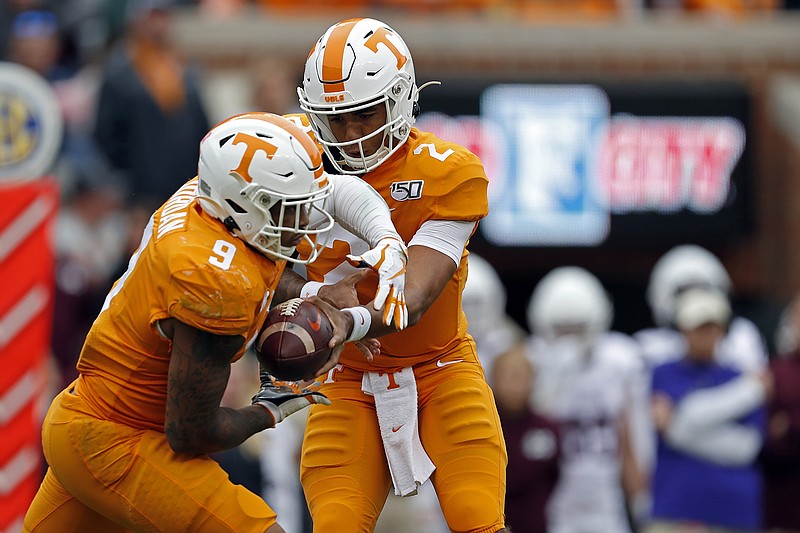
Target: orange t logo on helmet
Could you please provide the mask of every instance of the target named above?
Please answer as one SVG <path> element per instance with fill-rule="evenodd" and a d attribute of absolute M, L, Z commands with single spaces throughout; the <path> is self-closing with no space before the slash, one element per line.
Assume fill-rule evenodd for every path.
<path fill-rule="evenodd" d="M 378 53 L 378 44 L 383 43 L 395 56 L 397 60 L 397 68 L 399 69 L 406 63 L 407 59 L 387 37 L 390 33 L 386 28 L 380 27 L 365 41 L 365 46 L 374 52 Z"/>
<path fill-rule="evenodd" d="M 328 38 L 326 48 L 324 52 L 321 77 L 325 93 L 335 93 L 345 91 L 344 82 L 349 76 L 349 71 L 343 63 L 348 39 L 354 27 L 361 19 L 350 19 L 336 25 Z M 376 53 L 378 52 L 378 45 L 382 43 L 390 50 L 397 60 L 397 68 L 399 69 L 407 62 L 408 58 L 387 38 L 392 32 L 385 28 L 381 27 L 374 31 L 364 43 L 365 47 Z"/>
<path fill-rule="evenodd" d="M 267 158 L 271 160 L 279 148 L 265 140 L 245 133 L 240 132 L 234 137 L 233 144 L 245 143 L 246 148 L 238 167 L 232 171 L 239 175 L 249 183 L 253 181 L 249 173 L 249 168 L 253 157 L 259 150 L 265 152 Z"/>

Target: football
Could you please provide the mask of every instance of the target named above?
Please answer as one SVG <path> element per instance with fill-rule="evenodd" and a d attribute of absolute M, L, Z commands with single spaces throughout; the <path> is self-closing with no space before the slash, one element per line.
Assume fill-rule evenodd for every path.
<path fill-rule="evenodd" d="M 288 381 L 294 381 L 309 377 L 322 367 L 329 357 L 331 352 L 328 344 L 333 335 L 333 328 L 327 316 L 314 304 L 299 297 L 282 303 L 270 310 L 255 345 L 257 356 L 263 368 L 276 378 Z"/>

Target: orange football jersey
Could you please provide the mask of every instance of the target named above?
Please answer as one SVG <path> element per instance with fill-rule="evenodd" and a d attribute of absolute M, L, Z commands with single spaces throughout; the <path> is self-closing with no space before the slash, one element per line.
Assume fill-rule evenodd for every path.
<path fill-rule="evenodd" d="M 230 233 L 216 220 L 201 210 L 195 196 L 198 181 L 196 177 L 178 190 L 151 218 L 139 248 L 131 258 L 127 271 L 113 286 L 85 341 L 77 366 L 81 375 L 77 384 L 80 393 L 99 417 L 139 428 L 163 431 L 171 341 L 161 335 L 157 327 L 158 320 L 172 317 L 201 330 L 222 335 L 242 335 L 251 344 L 264 322 L 274 290 L 285 266 L 285 261 L 273 261 L 251 248 Z M 244 355 L 243 348 L 234 360 Z"/>
<path fill-rule="evenodd" d="M 488 214 L 488 178 L 478 157 L 462 146 L 441 140 L 432 134 L 413 128 L 404 146 L 376 169 L 363 177 L 385 200 L 390 208 L 394 225 L 405 242 L 409 243 L 422 224 L 430 220 L 461 221 L 478 221 Z M 368 363 L 361 352 L 351 345 L 347 345 L 339 360 L 346 366 L 361 370 L 380 369 L 397 369 L 430 360 L 459 343 L 466 334 L 466 319 L 461 308 L 461 298 L 467 271 L 465 249 L 458 269 L 439 297 L 416 325 L 406 330 L 381 337 L 381 354 Z M 337 224 L 331 231 L 321 256 L 307 267 L 308 279 L 330 283 L 336 282 L 354 271 L 345 258 L 346 254 L 361 254 L 370 249 L 369 245 Z M 364 304 L 373 300 L 377 287 L 377 278 L 371 278 L 358 286 L 359 300 Z M 295 122 L 301 121 L 306 130 L 310 132 L 306 115 L 289 116 Z"/>

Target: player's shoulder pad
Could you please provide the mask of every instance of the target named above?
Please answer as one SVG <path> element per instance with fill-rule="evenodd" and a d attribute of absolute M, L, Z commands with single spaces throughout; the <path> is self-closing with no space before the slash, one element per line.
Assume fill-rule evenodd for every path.
<path fill-rule="evenodd" d="M 643 364 L 640 345 L 631 336 L 617 331 L 610 331 L 601 336 L 599 350 L 604 358 L 611 364 L 623 369 L 636 370 L 641 368 Z"/>
<path fill-rule="evenodd" d="M 729 325 L 729 334 L 734 330 L 737 334 L 750 336 L 760 340 L 763 338 L 758 326 L 751 320 L 742 316 L 734 316 Z"/>
<path fill-rule="evenodd" d="M 488 180 L 482 163 L 478 156 L 462 145 L 441 139 L 432 133 L 414 129 L 412 134 L 409 138 L 410 151 L 416 156 L 421 156 L 416 158 L 421 170 L 429 172 L 436 176 L 453 173 Z"/>
<path fill-rule="evenodd" d="M 169 257 L 170 271 L 173 277 L 181 279 L 186 277 L 186 283 L 195 283 L 207 281 L 229 286 L 243 292 L 254 289 L 258 283 L 253 281 L 251 274 L 258 272 L 259 266 L 253 262 L 250 250 L 236 237 L 231 236 L 223 239 L 213 239 L 206 242 L 187 239 L 181 246 L 173 247 Z"/>
<path fill-rule="evenodd" d="M 482 163 L 476 155 L 466 148 L 458 144 L 442 140 L 431 133 L 415 131 L 419 133 L 410 137 L 410 156 L 414 162 L 407 170 L 408 174 L 425 181 L 425 195 L 435 200 L 437 213 L 435 217 L 444 220 L 458 220 L 473 221 L 481 219 L 488 214 L 488 178 Z"/>
<path fill-rule="evenodd" d="M 247 251 L 234 237 L 205 242 L 189 240 L 180 246 L 172 248 L 168 258 L 168 265 L 170 278 L 166 295 L 169 314 L 191 325 L 207 331 L 228 334 L 242 334 L 246 332 L 260 302 L 258 295 L 264 292 L 259 285 L 262 278 Z"/>

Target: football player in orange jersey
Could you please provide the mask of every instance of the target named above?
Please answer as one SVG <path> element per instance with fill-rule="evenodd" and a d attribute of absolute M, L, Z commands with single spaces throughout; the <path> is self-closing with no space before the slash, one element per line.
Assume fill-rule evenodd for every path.
<path fill-rule="evenodd" d="M 219 407 L 234 362 L 241 357 L 260 331 L 287 261 L 313 262 L 323 242 L 313 243 L 311 237 L 332 227 L 334 219 L 373 244 L 388 238 L 399 240 L 385 203 L 368 185 L 354 177 L 329 175 L 323 171 L 321 153 L 310 137 L 289 120 L 267 113 L 254 113 L 231 118 L 212 129 L 201 142 L 198 176 L 188 182 L 154 213 L 124 275 L 114 284 L 86 339 L 77 366 L 80 376 L 54 399 L 43 426 L 43 447 L 49 468 L 24 521 L 24 532 L 104 531 L 283 532 L 273 511 L 260 497 L 233 483 L 208 453 L 231 448 L 308 405 L 331 403 L 313 388 L 292 388 L 267 381 L 253 398 L 252 405 L 237 409 Z M 356 311 L 344 313 L 319 300 L 334 325 L 333 355 L 318 376 L 335 366 L 344 340 L 352 340 Z M 402 301 L 402 275 L 392 281 L 379 273 L 383 292 Z M 395 246 L 390 262 L 405 264 L 405 253 Z M 294 257 L 296 245 L 307 243 L 304 259 Z"/>
<path fill-rule="evenodd" d="M 311 408 L 307 422 L 301 462 L 301 479 L 316 532 L 372 532 L 392 484 L 397 495 L 410 496 L 430 476 L 450 530 L 464 532 L 505 532 L 503 513 L 507 456 L 498 415 L 461 308 L 461 295 L 467 276 L 467 243 L 488 210 L 487 178 L 481 161 L 465 148 L 414 128 L 418 94 L 411 54 L 401 37 L 385 23 L 371 19 L 350 19 L 331 26 L 315 44 L 307 60 L 299 100 L 304 114 L 289 118 L 310 129 L 325 151 L 327 162 L 340 173 L 360 176 L 382 195 L 392 211 L 393 223 L 408 246 L 403 310 L 392 312 L 392 296 L 382 313 L 369 305 L 367 336 L 380 338 L 380 353 L 370 360 L 349 344 L 321 387 L 332 403 L 324 409 Z M 307 280 L 291 273 L 280 281 L 287 295 L 318 295 L 340 308 L 369 302 L 376 288 L 369 278 L 354 286 L 350 281 L 354 267 L 380 265 L 376 250 L 335 224 L 318 259 L 307 267 Z M 394 331 L 408 322 L 408 330 Z M 301 256 L 311 249 L 300 246 Z"/>

